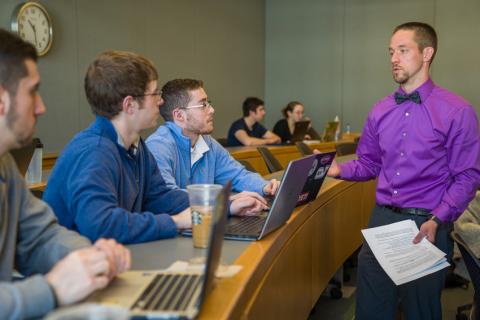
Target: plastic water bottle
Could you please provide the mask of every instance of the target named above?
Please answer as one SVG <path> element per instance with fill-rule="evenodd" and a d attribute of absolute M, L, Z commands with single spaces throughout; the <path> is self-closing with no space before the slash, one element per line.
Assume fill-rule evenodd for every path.
<path fill-rule="evenodd" d="M 43 145 L 40 140 L 40 139 L 36 138 L 32 141 L 35 147 L 34 153 L 30 162 L 26 175 L 26 180 L 28 184 L 34 184 L 41 183 L 42 179 L 42 167 L 43 149 Z"/>
<path fill-rule="evenodd" d="M 350 134 L 351 132 L 351 128 L 349 123 L 347 123 L 346 126 L 346 131 L 345 132 L 346 134 Z"/>
<path fill-rule="evenodd" d="M 334 122 L 337 122 L 337 127 L 335 132 L 334 141 L 339 141 L 340 139 L 340 135 L 341 127 L 340 122 L 338 114 L 336 117 L 335 115 Z"/>

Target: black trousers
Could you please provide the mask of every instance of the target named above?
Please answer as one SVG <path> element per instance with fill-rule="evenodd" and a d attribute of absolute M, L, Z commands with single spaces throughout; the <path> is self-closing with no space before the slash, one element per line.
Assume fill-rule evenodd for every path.
<path fill-rule="evenodd" d="M 413 281 L 397 286 L 387 275 L 377 261 L 365 240 L 358 257 L 357 293 L 356 306 L 356 320 L 372 320 L 377 319 L 382 320 L 395 319 L 399 303 L 406 320 L 417 320 L 442 319 L 441 304 L 441 291 L 444 286 L 447 268 Z M 410 219 L 415 221 L 418 227 L 428 219 L 428 217 L 415 215 L 397 213 L 383 207 L 375 206 L 369 222 L 370 228 Z M 452 223 L 444 223 L 437 230 L 435 245 L 446 254 L 450 262 L 453 251 L 453 242 L 449 234 L 452 228 Z"/>

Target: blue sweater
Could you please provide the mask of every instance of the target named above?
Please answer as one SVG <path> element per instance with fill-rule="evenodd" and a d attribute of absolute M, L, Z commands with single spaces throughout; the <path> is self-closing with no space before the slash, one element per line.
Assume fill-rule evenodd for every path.
<path fill-rule="evenodd" d="M 155 160 L 141 138 L 135 156 L 128 154 L 125 148 L 117 143 L 117 134 L 112 124 L 108 119 L 97 116 L 96 121 L 88 128 L 76 135 L 72 141 L 67 145 L 57 161 L 50 178 L 43 199 L 50 204 L 62 225 L 76 231 L 94 241 L 101 237 L 113 238 L 122 243 L 137 243 L 176 236 L 176 226 L 170 216 L 188 208 L 188 194 L 182 190 L 173 190 L 167 187 L 156 165 Z"/>
<path fill-rule="evenodd" d="M 148 147 L 154 156 L 160 169 L 162 175 L 168 187 L 185 189 L 188 184 L 205 183 L 214 183 L 223 185 L 230 180 L 232 181 L 232 189 L 237 192 L 246 191 L 253 191 L 263 195 L 263 188 L 267 182 L 259 174 L 248 171 L 242 165 L 232 158 L 228 151 L 209 135 L 202 135 L 209 149 L 191 168 L 191 162 L 190 139 L 182 134 L 182 129 L 173 122 L 167 121 L 164 125 L 160 126 L 146 141 Z"/>

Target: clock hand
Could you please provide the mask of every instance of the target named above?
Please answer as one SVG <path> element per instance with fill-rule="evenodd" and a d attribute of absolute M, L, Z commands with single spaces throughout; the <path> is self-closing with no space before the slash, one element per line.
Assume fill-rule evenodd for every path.
<path fill-rule="evenodd" d="M 29 19 L 28 21 L 30 25 L 33 30 L 35 39 L 35 45 L 37 45 L 37 40 L 36 29 L 35 27 Z"/>

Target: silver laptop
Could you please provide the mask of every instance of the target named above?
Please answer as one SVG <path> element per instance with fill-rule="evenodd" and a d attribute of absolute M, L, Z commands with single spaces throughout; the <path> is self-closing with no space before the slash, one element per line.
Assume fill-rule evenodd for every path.
<path fill-rule="evenodd" d="M 174 272 L 159 272 L 129 271 L 120 275 L 105 289 L 92 294 L 87 301 L 91 302 L 119 305 L 130 309 L 131 316 L 150 319 L 192 319 L 198 314 L 207 294 L 213 289 L 215 273 L 220 260 L 227 214 L 227 205 L 232 183 L 228 183 L 219 194 L 212 224 L 206 264 L 204 273 Z"/>
<path fill-rule="evenodd" d="M 278 191 L 268 212 L 257 216 L 237 217 L 233 216 L 228 220 L 225 232 L 225 238 L 233 240 L 259 240 L 261 239 L 284 224 L 290 217 L 293 210 L 296 207 L 299 195 L 303 188 L 312 165 L 316 158 L 316 155 L 311 155 L 300 159 L 291 161 L 288 166 L 284 174 Z"/>

